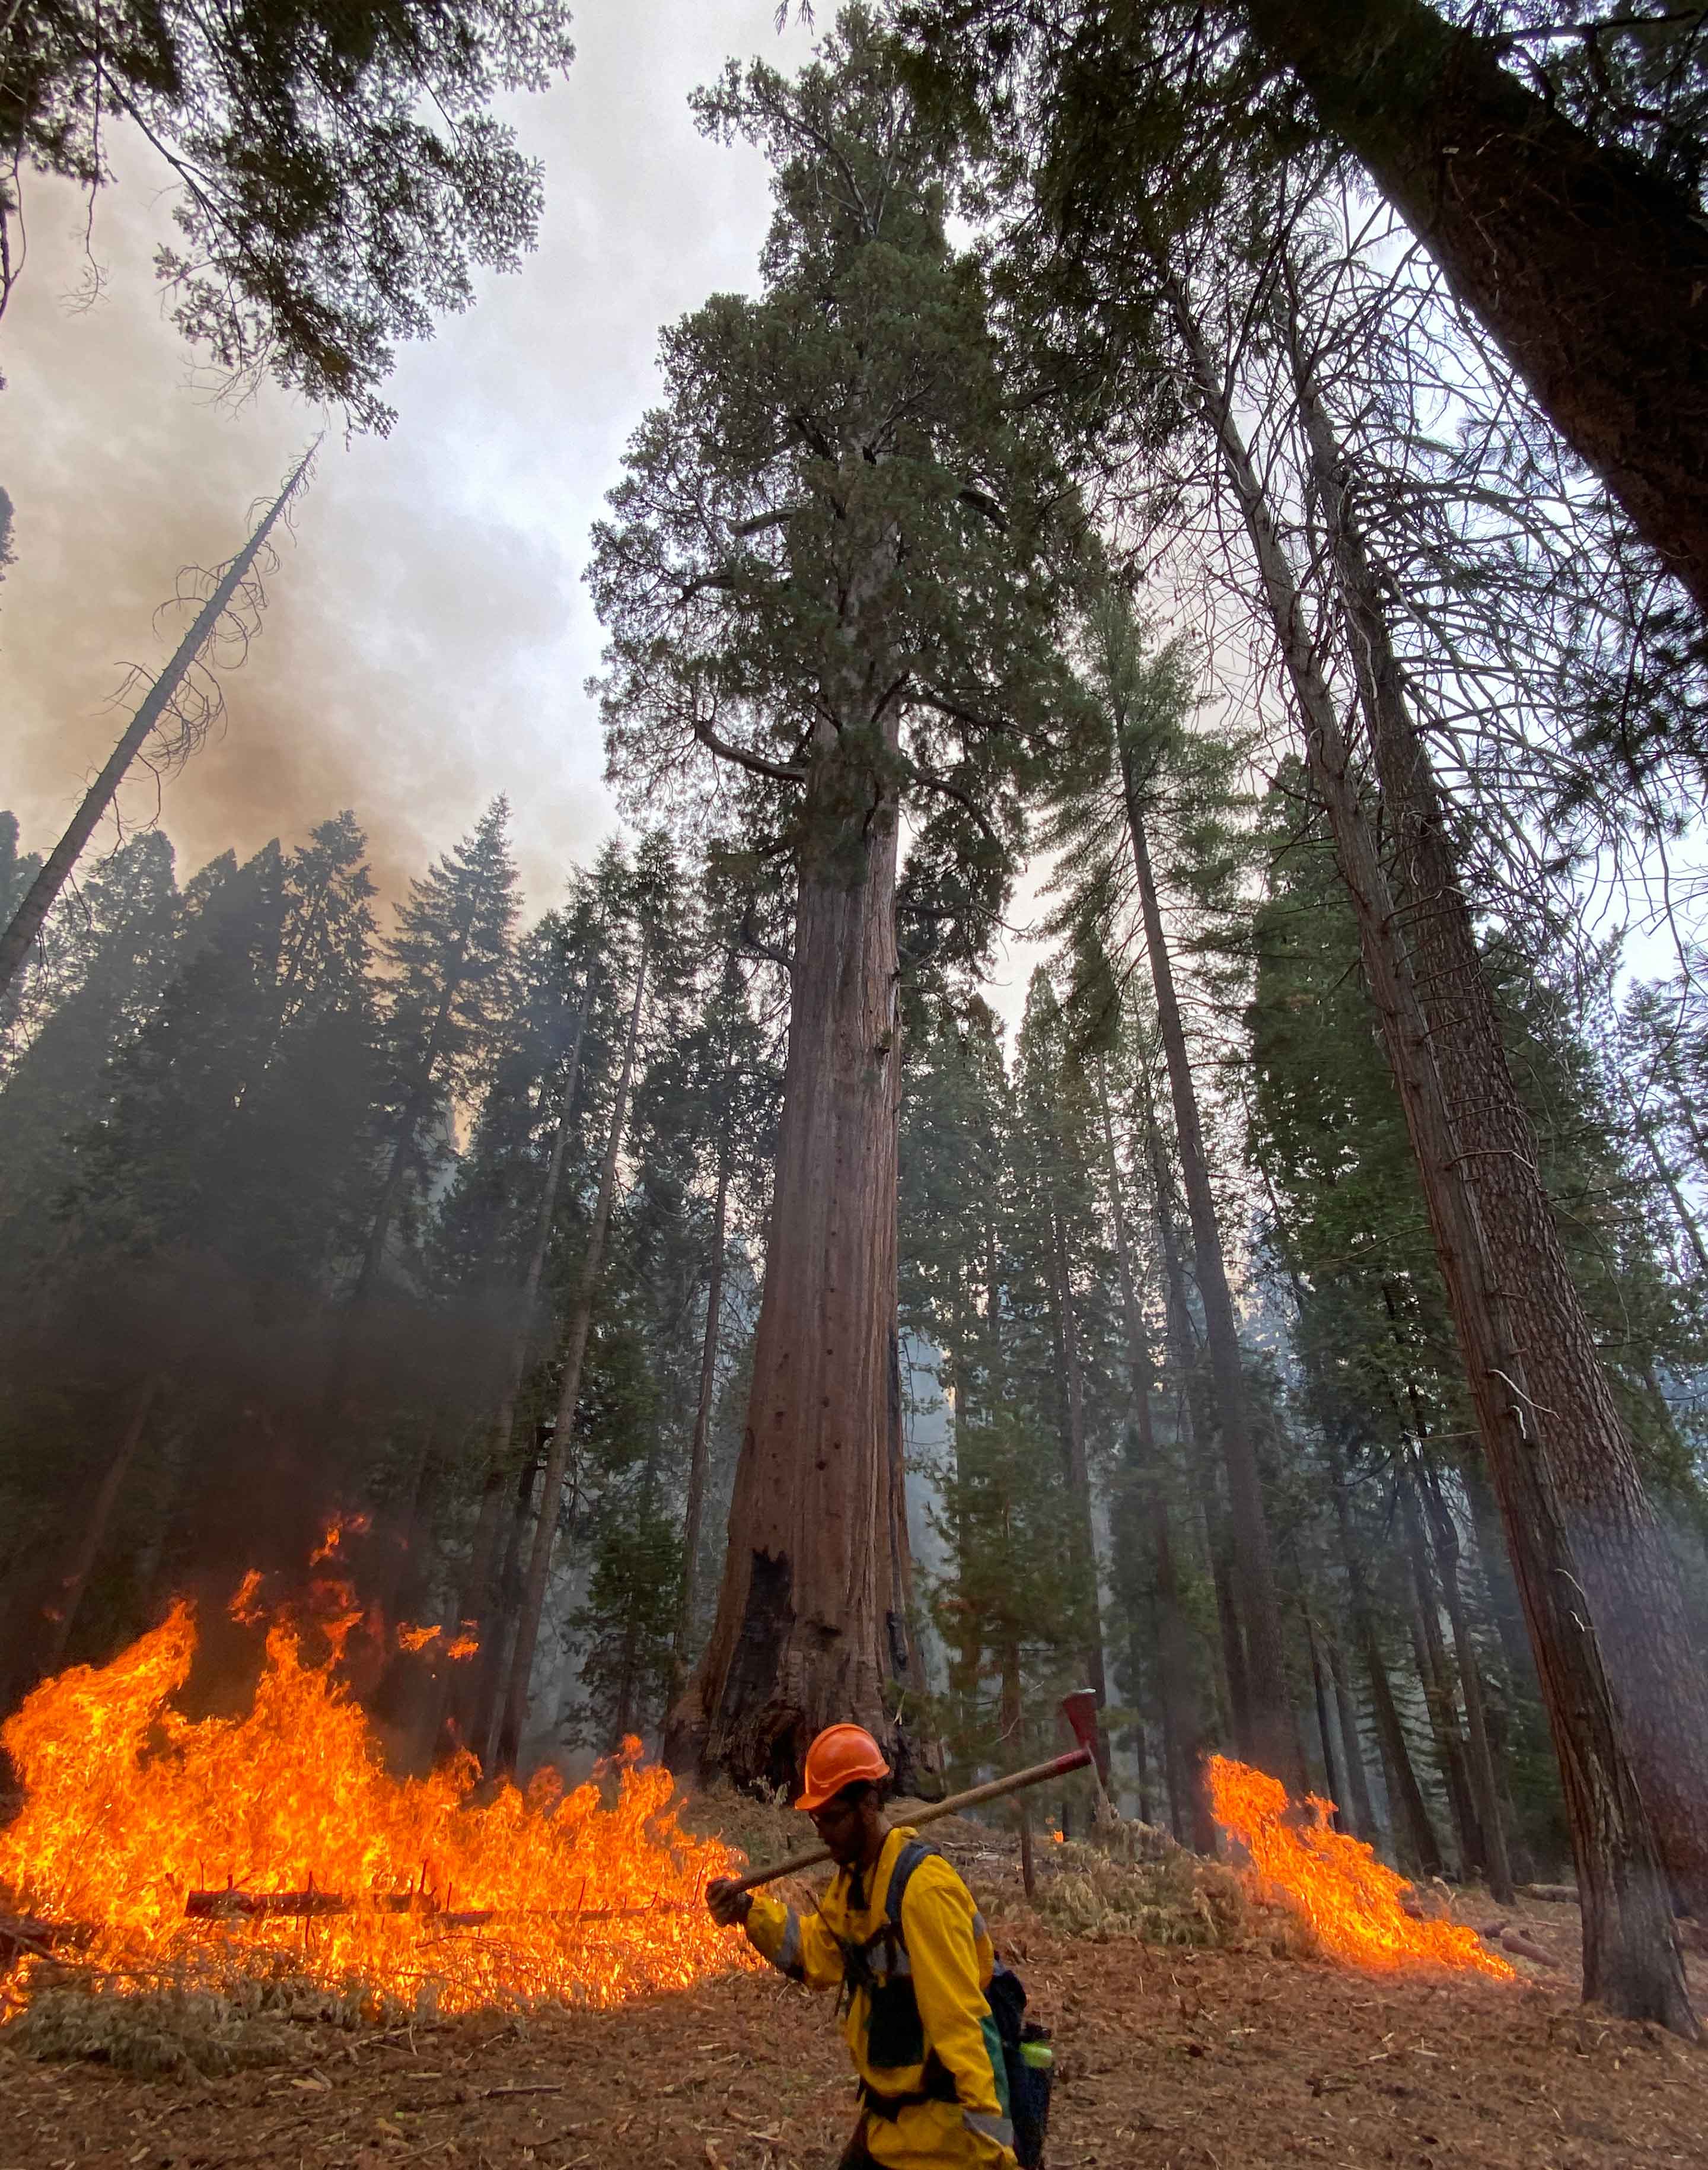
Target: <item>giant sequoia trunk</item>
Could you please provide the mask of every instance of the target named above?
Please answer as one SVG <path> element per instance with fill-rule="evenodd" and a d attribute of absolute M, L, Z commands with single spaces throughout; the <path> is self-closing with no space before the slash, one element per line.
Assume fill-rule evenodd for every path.
<path fill-rule="evenodd" d="M 858 1722 L 882 1741 L 899 1773 L 913 1765 L 913 1748 L 894 1711 L 894 1689 L 917 1684 L 905 1616 L 907 1542 L 901 1469 L 892 1448 L 891 1368 L 896 1305 L 896 1218 L 899 1056 L 894 902 L 898 839 L 894 797 L 846 767 L 833 746 L 820 750 L 809 788 L 792 971 L 792 1002 L 772 1210 L 747 1420 L 736 1472 L 719 1605 L 708 1645 L 667 1727 L 666 1758 L 745 1782 L 793 1783 L 814 1734 L 831 1722 Z"/>
<path fill-rule="evenodd" d="M 1423 0 L 1243 0 L 1242 10 L 1260 44 L 1300 78 L 1321 115 L 1428 247 L 1457 294 L 1484 323 L 1568 443 L 1606 482 L 1642 535 L 1708 611 L 1708 371 L 1702 364 L 1708 318 L 1708 227 L 1684 195 L 1644 173 L 1622 151 L 1598 144 L 1504 68 L 1488 39 L 1448 24 Z"/>
<path fill-rule="evenodd" d="M 1227 1277 L 1196 1089 L 1150 854 L 1141 797 L 1130 753 L 1122 748 L 1123 773 L 1129 830 L 1171 1092 L 1227 1483 L 1233 1558 L 1244 1634 L 1250 1735 L 1244 1750 L 1297 1796 L 1304 1794 L 1305 1777 L 1298 1729 L 1286 1679 L 1281 1610 L 1237 1329 Z"/>
<path fill-rule="evenodd" d="M 1655 1831 L 1631 1757 L 1629 1737 L 1609 1681 L 1566 1493 L 1553 1463 L 1551 1433 L 1537 1426 L 1549 1414 L 1529 1385 L 1531 1355 L 1551 1323 L 1542 1312 L 1520 1328 L 1509 1301 L 1513 1282 L 1498 1269 L 1443 1089 L 1434 1045 L 1369 817 L 1359 800 L 1344 730 L 1311 644 L 1290 564 L 1233 414 L 1230 398 L 1182 294 L 1169 294 L 1204 410 L 1246 524 L 1279 651 L 1302 722 L 1308 770 L 1329 817 L 1341 872 L 1358 927 L 1361 959 L 1412 1146 L 1436 1249 L 1536 1656 L 1559 1767 L 1583 1900 L 1584 1994 L 1625 2017 L 1653 2019 L 1693 2039 L 1697 2037 Z"/>
<path fill-rule="evenodd" d="M 1453 1176 L 1473 1194 L 1494 1284 L 1502 1290 L 1523 1364 L 1529 1415 L 1545 1447 L 1605 1663 L 1618 1696 L 1634 1770 L 1676 1890 L 1694 1912 L 1708 1909 L 1708 1677 L 1673 1555 L 1652 1505 L 1571 1270 L 1539 1165 L 1539 1144 L 1513 1079 L 1428 751 L 1412 719 L 1378 585 L 1346 496 L 1342 462 L 1327 417 L 1306 380 L 1300 384 L 1316 486 L 1324 505 L 1358 667 L 1360 698 L 1374 751 L 1385 816 L 1397 844 L 1405 937 L 1454 1146 Z"/>

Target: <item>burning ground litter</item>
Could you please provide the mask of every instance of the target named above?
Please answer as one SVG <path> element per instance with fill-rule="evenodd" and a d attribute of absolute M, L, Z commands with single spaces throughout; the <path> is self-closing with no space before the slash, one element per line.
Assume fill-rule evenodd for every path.
<path fill-rule="evenodd" d="M 313 1630 L 275 1616 L 254 1698 L 241 1715 L 188 1718 L 173 1707 L 195 1654 L 195 1621 L 182 1606 L 106 1668 L 77 1668 L 44 1685 L 6 1729 L 26 1797 L 0 1837 L 0 1908 L 28 1905 L 45 1935 L 19 1948 L 10 1980 L 24 2016 L 0 2031 L 5 2170 L 56 2170 L 67 2161 L 135 2170 L 203 2170 L 239 2159 L 254 2170 L 379 2170 L 409 2155 L 489 2170 L 592 2170 L 621 2153 L 665 2170 L 803 2170 L 834 2159 L 852 2120 L 844 2056 L 829 2005 L 756 1970 L 742 1938 L 713 1930 L 698 1901 L 707 1874 L 789 1850 L 799 1822 L 781 1808 L 712 1792 L 678 1809 L 669 1775 L 626 1756 L 586 1787 L 480 1788 L 472 1759 L 420 1780 L 388 1777 L 361 1710 L 336 1678 L 337 1628 L 324 1658 L 309 1654 Z M 1036 1905 L 1021 1895 L 1011 1828 L 951 1819 L 931 1833 L 967 1874 L 1059 2046 L 1051 2170 L 1262 2170 L 1304 2161 L 1452 2170 L 1598 2170 L 1698 2162 L 1708 2156 L 1708 2061 L 1652 2029 L 1609 2022 L 1576 2004 L 1576 1910 L 1529 1902 L 1517 1918 L 1537 1962 L 1513 1967 L 1481 1947 L 1469 1896 L 1460 1921 L 1416 1920 L 1402 1882 L 1254 1772 L 1228 1764 L 1216 1772 L 1218 1811 L 1252 1856 L 1251 1872 L 1202 1861 L 1140 1825 L 1042 1848 Z M 1323 1882 L 1378 1921 L 1375 1947 L 1326 1964 L 1338 1933 Z M 1399 1921 L 1415 1972 L 1380 1946 Z"/>
<path fill-rule="evenodd" d="M 1708 2159 L 1708 2060 L 1651 2028 L 1610 2021 L 1576 2002 L 1574 1909 L 1524 1902 L 1519 1917 L 1559 1963 L 1507 1986 L 1471 1974 L 1377 1975 L 1274 1949 L 1272 1920 L 1254 1907 L 1236 1946 L 1156 1946 L 1108 1926 L 1074 1937 L 1024 1905 L 1010 1834 L 956 1824 L 937 1834 L 973 1883 L 1059 2050 L 1049 2170 L 1683 2170 Z M 451 2015 L 409 2026 L 351 2026 L 304 2016 L 277 2024 L 278 2062 L 158 2077 L 22 2055 L 14 2029 L 0 2032 L 5 2170 L 387 2170 L 411 2161 L 478 2170 L 598 2170 L 625 2160 L 653 2170 L 828 2170 L 853 2123 L 846 2061 L 830 2005 L 766 1972 L 727 1975 L 604 2010 Z M 1040 1878 L 1040 1895 L 1088 1849 L 1074 1841 Z"/>
<path fill-rule="evenodd" d="M 291 1980 L 369 2000 L 375 2012 L 519 2007 L 547 1998 L 599 2006 L 745 1963 L 699 1904 L 707 1879 L 745 1865 L 722 1841 L 681 1830 L 670 1773 L 640 1764 L 635 1743 L 592 1782 L 569 1790 L 548 1770 L 527 1787 L 482 1788 L 475 1760 L 465 1756 L 419 1779 L 390 1777 L 363 1711 L 336 1676 L 338 1634 L 318 1661 L 306 1654 L 303 1631 L 279 1617 L 266 1628 L 264 1662 L 249 1708 L 241 1717 L 184 1718 L 172 1702 L 189 1674 L 198 1638 L 191 1609 L 182 1604 L 106 1667 L 77 1667 L 40 1685 L 0 1733 L 24 1788 L 22 1806 L 0 1833 L 0 1910 L 24 1918 L 0 2000 L 22 2002 L 48 1951 L 107 1986 L 226 1988 L 247 1979 Z"/>

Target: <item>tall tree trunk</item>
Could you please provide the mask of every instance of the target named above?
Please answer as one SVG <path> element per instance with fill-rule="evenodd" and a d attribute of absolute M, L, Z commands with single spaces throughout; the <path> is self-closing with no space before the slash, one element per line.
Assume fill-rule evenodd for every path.
<path fill-rule="evenodd" d="M 1096 1692 L 1099 1714 L 1097 1730 L 1097 1767 L 1106 1789 L 1108 1782 L 1108 1740 L 1101 1713 L 1108 1706 L 1107 1680 L 1102 1631 L 1099 1583 L 1085 1430 L 1082 1373 L 1079 1357 L 1077 1319 L 1060 1216 L 1053 1202 L 1050 1215 L 1051 1271 L 1059 1375 L 1063 1389 L 1063 1461 L 1073 1504 L 1068 1531 L 1071 1569 L 1081 1604 L 1085 1607 L 1088 1637 L 1082 1653 L 1087 1683 Z"/>
<path fill-rule="evenodd" d="M 494 1769 L 507 1686 L 523 1597 L 522 1558 L 530 1526 L 535 1491 L 543 1460 L 543 1448 L 537 1443 L 516 1470 L 504 1551 L 495 1580 L 488 1590 L 480 1638 L 480 1668 L 471 1702 L 467 1738 L 484 1771 Z"/>
<path fill-rule="evenodd" d="M 673 1640 L 673 1662 L 679 1695 L 687 1676 L 689 1645 L 697 1600 L 698 1563 L 708 1461 L 710 1425 L 720 1344 L 725 1258 L 728 1243 L 728 1199 L 733 1152 L 732 1118 L 728 1116 L 719 1140 L 717 1183 L 708 1265 L 707 1303 L 684 1519 L 682 1585 Z"/>
<path fill-rule="evenodd" d="M 1502 64 L 1495 40 L 1449 23 L 1423 0 L 1243 0 L 1242 10 L 1261 45 L 1297 74 L 1322 115 L 1429 249 L 1458 296 L 1482 322 L 1569 445 L 1603 478 L 1645 538 L 1708 612 L 1708 372 L 1701 366 L 1708 325 L 1708 227 L 1684 191 L 1644 171 L 1623 149 L 1597 142 Z"/>
<path fill-rule="evenodd" d="M 319 442 L 318 437 L 273 505 L 230 564 L 163 672 L 153 683 L 94 783 L 88 788 L 62 836 L 47 857 L 0 938 L 0 995 L 9 986 L 77 861 L 152 730 L 165 715 L 179 684 L 213 634 L 288 503 L 303 481 Z"/>
<path fill-rule="evenodd" d="M 1353 1835 L 1374 1847 L 1380 1835 L 1370 1790 L 1363 1745 L 1360 1717 L 1342 1648 L 1337 1632 L 1327 1638 L 1327 1658 L 1345 1762 L 1349 1797 L 1348 1820 Z"/>
<path fill-rule="evenodd" d="M 1470 1882 L 1482 1868 L 1482 1836 L 1470 1786 L 1433 1590 L 1416 1549 L 1412 1533 L 1408 1531 L 1407 1561 L 1412 1583 L 1408 1621 L 1415 1666 L 1434 1745 L 1436 1761 L 1446 1793 L 1458 1847 L 1460 1877 Z"/>
<path fill-rule="evenodd" d="M 895 1546 L 907 1541 L 890 1437 L 890 1360 L 896 1310 L 896 1207 L 899 1059 L 895 922 L 897 807 L 886 789 L 873 808 L 872 780 L 847 774 L 835 748 L 819 752 L 808 794 L 792 975 L 792 1003 L 771 1217 L 747 1420 L 732 1499 L 728 1551 L 714 1627 L 697 1670 L 670 1716 L 671 1762 L 723 1772 L 739 1782 L 792 1783 L 814 1734 L 832 1721 L 859 1722 L 886 1745 L 899 1774 L 913 1769 L 915 1745 L 889 1708 L 905 1595 L 894 1585 Z M 856 820 L 839 810 L 845 798 L 862 810 Z"/>
<path fill-rule="evenodd" d="M 1645 1111 L 1627 1083 L 1621 1078 L 1621 1087 L 1636 1134 L 1641 1141 L 1657 1177 L 1668 1195 L 1677 1221 L 1689 1244 L 1699 1272 L 1708 1278 L 1708 1241 L 1705 1241 L 1702 1228 L 1685 1197 L 1677 1175 L 1664 1154 Z"/>
<path fill-rule="evenodd" d="M 890 1323 L 888 1412 L 889 1453 L 887 1509 L 890 1598 L 885 1617 L 886 1655 L 891 1670 L 891 1692 L 912 1761 L 915 1789 L 927 1798 L 941 1797 L 942 1745 L 936 1738 L 926 1741 L 920 1729 L 928 1694 L 921 1652 L 913 1638 L 914 1597 L 910 1538 L 907 1521 L 906 1459 L 899 1315 L 893 1312 Z"/>
<path fill-rule="evenodd" d="M 394 1137 L 381 1195 L 375 1209 L 359 1275 L 349 1308 L 352 1314 L 360 1311 L 371 1297 L 382 1268 L 386 1248 L 409 1162 L 417 1143 L 420 1126 L 429 1109 L 452 1008 L 463 981 L 467 931 L 460 930 L 447 965 L 437 1008 L 414 1080 L 410 1087 Z"/>
<path fill-rule="evenodd" d="M 539 1291 L 547 1260 L 573 1124 L 581 1055 L 595 984 L 595 966 L 590 956 L 574 1022 L 547 1173 L 536 1209 L 533 1240 L 516 1304 L 516 1321 L 507 1355 L 504 1376 L 487 1451 L 479 1505 L 462 1593 L 462 1618 L 481 1642 L 479 1669 L 462 1709 L 463 1729 L 485 1763 L 489 1761 L 491 1730 L 504 1676 L 502 1655 L 509 1626 L 504 1615 L 494 1618 L 492 1576 L 516 1411 L 535 1329 Z M 524 1494 L 531 1491 L 538 1449 L 527 1458 Z"/>
<path fill-rule="evenodd" d="M 1315 655 L 1289 563 L 1233 415 L 1231 402 L 1184 299 L 1175 287 L 1169 295 L 1207 420 L 1245 517 L 1269 613 L 1304 727 L 1308 770 L 1329 815 L 1339 864 L 1358 927 L 1361 955 L 1419 1168 L 1428 1211 L 1536 1654 L 1561 1777 L 1583 1905 L 1585 1995 L 1625 2017 L 1653 2019 L 1696 2039 L 1664 1871 L 1593 1627 L 1584 1614 L 1583 1558 L 1574 1544 L 1570 1499 L 1554 1469 L 1527 1370 L 1533 1350 L 1513 1332 L 1505 1291 L 1513 1283 L 1497 1269 L 1435 1064 L 1436 1055 L 1369 821 L 1357 797 L 1344 730 Z"/>
<path fill-rule="evenodd" d="M 1127 1661 L 1131 1686 L 1133 1718 L 1131 1729 L 1134 1767 L 1134 1782 L 1139 1820 L 1148 1825 L 1156 1821 L 1152 1794 L 1150 1739 L 1150 1704 L 1144 1659 L 1144 1644 L 1135 1616 L 1129 1618 L 1127 1644 Z M 1155 1643 L 1153 1606 L 1153 1648 Z"/>
<path fill-rule="evenodd" d="M 1118 1267 L 1122 1295 L 1131 1423 L 1138 1476 L 1151 1535 L 1153 1582 L 1156 1609 L 1156 1662 L 1165 1734 L 1165 1766 L 1170 1743 L 1176 1745 L 1189 1789 L 1191 1846 L 1200 1853 L 1214 1852 L 1214 1827 L 1203 1785 L 1199 1749 L 1203 1730 L 1191 1674 L 1190 1631 L 1182 1609 L 1167 1499 L 1164 1486 L 1151 1407 L 1151 1366 L 1133 1258 L 1104 1062 L 1098 1059 L 1097 1081 Z M 1141 1804 L 1141 1820 L 1150 1820 Z"/>
<path fill-rule="evenodd" d="M 1460 1578 L 1460 1545 L 1454 1517 L 1435 1474 L 1420 1462 L 1417 1483 L 1433 1538 L 1440 1583 L 1453 1635 L 1461 1695 L 1465 1711 L 1469 1773 L 1484 1841 L 1483 1866 L 1491 1892 L 1498 1903 L 1512 1905 L 1515 1896 L 1503 1809 L 1482 1686 L 1481 1672 Z"/>
<path fill-rule="evenodd" d="M 1396 840 L 1412 999 L 1437 1087 L 1442 1148 L 1424 1184 L 1449 1184 L 1474 1216 L 1489 1289 L 1500 1291 L 1501 1336 L 1522 1371 L 1498 1364 L 1483 1379 L 1479 1423 L 1497 1493 L 1503 1482 L 1490 1428 L 1498 1421 L 1544 1459 L 1593 1625 L 1593 1638 L 1617 1698 L 1628 1752 L 1666 1869 L 1692 1911 L 1708 1911 L 1708 1671 L 1667 1536 L 1656 1515 L 1571 1270 L 1539 1165 L 1537 1139 L 1514 1083 L 1428 750 L 1411 716 L 1378 583 L 1348 500 L 1344 459 L 1294 346 L 1314 478 L 1329 527 L 1386 820 Z"/>
<path fill-rule="evenodd" d="M 1011 1643 L 1002 1648 L 999 1721 L 1000 1740 L 999 1761 L 1017 1768 L 1024 1749 L 1021 1663 L 1018 1646 Z M 1014 1806 L 1019 1835 L 1022 1886 L 1028 1902 L 1035 1896 L 1033 1839 L 1028 1798 L 1023 1792 L 1015 1797 Z"/>
<path fill-rule="evenodd" d="M 1313 1689 L 1314 1707 L 1323 1760 L 1326 1791 L 1334 1805 L 1337 1828 L 1342 1828 L 1346 1821 L 1345 1793 L 1337 1756 L 1322 1665 L 1308 1598 L 1301 1588 L 1300 1607 Z"/>
<path fill-rule="evenodd" d="M 149 1417 L 163 1382 L 163 1373 L 155 1370 L 146 1376 L 135 1393 L 125 1425 L 82 1521 L 72 1561 L 45 1611 L 47 1628 L 40 1647 L 39 1675 L 51 1676 L 61 1665 L 117 1500 L 141 1441 Z"/>
<path fill-rule="evenodd" d="M 1181 1401 L 1191 1430 L 1194 1480 L 1199 1499 L 1217 1612 L 1221 1674 L 1233 1741 L 1242 1758 L 1255 1757 L 1244 1630 L 1236 1599 L 1208 1456 L 1209 1419 L 1170 1190 L 1169 1172 L 1147 1080 L 1142 1080 L 1144 1112 L 1165 1279 L 1166 1328 L 1170 1360 L 1180 1382 Z"/>
<path fill-rule="evenodd" d="M 626 1125 L 649 959 L 651 929 L 643 924 L 622 1061 L 608 1130 L 598 1196 L 566 1326 L 556 1421 L 547 1452 L 494 1766 L 507 1773 L 515 1769 L 526 1719 L 529 1688 L 556 1534 L 565 1468 L 573 1441 L 582 1372 L 616 1187 L 618 1159 Z"/>
<path fill-rule="evenodd" d="M 1440 1875 L 1444 1865 L 1439 1843 L 1413 1767 L 1382 1652 L 1363 1558 L 1353 1526 L 1344 1465 L 1337 1446 L 1326 1443 L 1342 1560 L 1348 1580 L 1349 1616 L 1368 1679 L 1387 1785 L 1396 1851 L 1405 1851 L 1417 1874 Z"/>
<path fill-rule="evenodd" d="M 1305 1774 L 1298 1729 L 1285 1674 L 1282 1615 L 1237 1328 L 1226 1273 L 1197 1093 L 1148 846 L 1140 787 L 1130 749 L 1120 748 L 1127 820 L 1172 1099 L 1228 1487 L 1230 1520 L 1250 1692 L 1250 1754 L 1297 1796 L 1304 1790 Z"/>
<path fill-rule="evenodd" d="M 1513 1693 L 1538 1705 L 1540 1702 L 1540 1688 L 1524 1611 L 1514 1580 L 1500 1517 L 1481 1457 L 1474 1451 L 1459 1462 L 1459 1474 L 1469 1508 L 1483 1588 L 1501 1649 L 1504 1667 Z"/>

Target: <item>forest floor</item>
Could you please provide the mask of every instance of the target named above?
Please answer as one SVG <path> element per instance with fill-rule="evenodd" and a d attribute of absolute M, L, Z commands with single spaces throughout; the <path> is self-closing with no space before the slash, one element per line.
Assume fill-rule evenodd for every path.
<path fill-rule="evenodd" d="M 1057 2044 L 1058 2077 L 1048 2159 L 1054 2170 L 1289 2170 L 1311 2164 L 1345 2170 L 1632 2170 L 1708 2163 L 1708 2050 L 1691 2050 L 1656 2028 L 1614 2022 L 1577 2002 L 1576 1908 L 1524 1901 L 1509 1918 L 1557 1964 L 1519 1961 L 1516 1985 L 1470 1976 L 1374 1975 L 1316 1959 L 1273 1916 L 1221 1917 L 1222 1945 L 1146 1943 L 1086 1895 L 1100 1877 L 1070 1875 L 1086 1849 L 1062 1849 L 1029 1909 L 997 1834 L 961 1825 L 959 1854 Z M 291 2026 L 271 2063 L 215 2079 L 144 2079 L 92 2062 L 39 2062 L 0 2037 L 0 2170 L 397 2170 L 416 2162 L 454 2169 L 830 2170 L 854 2121 L 851 2086 L 830 2002 L 762 1973 L 737 1970 L 681 1992 L 608 2011 L 463 2017 L 391 2031 Z M 1473 1925 L 1493 1919 L 1494 1909 L 1465 1893 L 1453 1911 Z M 1708 1964 L 1692 1961 L 1697 2009 L 1708 2012 Z M 1151 1932 L 1188 1932 L 1153 1913 Z"/>

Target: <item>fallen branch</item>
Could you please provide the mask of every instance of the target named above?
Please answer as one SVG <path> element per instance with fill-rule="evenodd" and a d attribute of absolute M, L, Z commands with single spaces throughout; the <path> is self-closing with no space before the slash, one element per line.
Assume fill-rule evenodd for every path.
<path fill-rule="evenodd" d="M 68 1935 L 68 1926 L 35 1917 L 0 1915 L 0 1967 L 27 1954 L 45 1958 L 55 1956 L 52 1947 Z"/>
<path fill-rule="evenodd" d="M 531 1921 L 578 1923 L 632 1919 L 689 1911 L 686 1902 L 654 1902 L 638 1906 L 531 1911 L 518 1914 L 502 1914 L 496 1909 L 446 1910 L 422 1890 L 372 1895 L 365 1900 L 315 1889 L 257 1894 L 234 1888 L 191 1889 L 185 1896 L 185 1918 L 212 1920 L 339 1916 L 365 1911 L 417 1916 L 439 1927 L 472 1927 Z"/>

